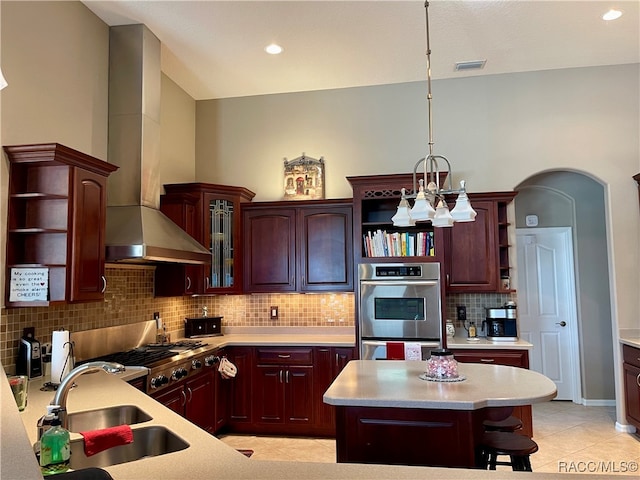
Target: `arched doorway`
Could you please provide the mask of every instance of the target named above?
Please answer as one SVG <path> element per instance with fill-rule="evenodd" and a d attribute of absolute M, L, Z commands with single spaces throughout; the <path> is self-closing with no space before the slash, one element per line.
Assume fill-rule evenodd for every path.
<path fill-rule="evenodd" d="M 514 201 L 516 230 L 533 228 L 531 220 L 528 227 L 526 217 L 534 215 L 538 218 L 536 228 L 570 227 L 573 246 L 577 320 L 578 352 L 573 352 L 578 360 L 581 383 L 581 403 L 588 405 L 615 405 L 615 394 L 612 331 L 612 323 L 606 226 L 605 187 L 591 177 L 580 172 L 559 170 L 539 173 L 525 180 L 514 189 L 519 192 Z"/>

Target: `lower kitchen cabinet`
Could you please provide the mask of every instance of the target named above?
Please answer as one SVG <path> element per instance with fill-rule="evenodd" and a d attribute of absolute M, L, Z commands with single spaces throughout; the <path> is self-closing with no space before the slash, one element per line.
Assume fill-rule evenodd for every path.
<path fill-rule="evenodd" d="M 317 347 L 315 351 L 315 366 L 314 371 L 315 385 L 315 389 L 314 397 L 316 405 L 315 412 L 315 422 L 316 434 L 321 435 L 327 435 L 331 436 L 335 435 L 335 407 L 324 403 L 323 400 L 323 394 L 329 387 L 333 381 L 349 361 L 355 358 L 355 347 Z"/>
<path fill-rule="evenodd" d="M 313 347 L 302 347 L 298 348 L 255 348 L 255 355 L 256 366 L 254 370 L 253 395 L 254 429 L 259 432 L 265 430 L 271 433 L 294 433 L 301 428 L 310 428 L 313 424 L 314 386 L 313 363 Z"/>
<path fill-rule="evenodd" d="M 227 356 L 228 360 L 235 364 L 238 370 L 236 375 L 233 379 L 222 381 L 227 389 L 227 418 L 230 429 L 238 432 L 245 431 L 249 431 L 253 420 L 251 409 L 252 387 L 252 367 L 253 363 L 252 359 L 253 347 L 232 347 L 227 350 Z"/>
<path fill-rule="evenodd" d="M 529 356 L 527 350 L 513 349 L 502 349 L 498 350 L 494 349 L 451 349 L 454 356 L 457 361 L 463 363 L 481 363 L 512 366 L 529 369 Z M 523 423 L 523 428 L 517 432 L 529 436 L 533 436 L 532 415 L 532 408 L 530 405 L 514 407 L 512 415 L 520 419 Z"/>
<path fill-rule="evenodd" d="M 174 387 L 162 391 L 152 397 L 156 400 L 206 431 L 213 432 L 215 428 L 215 411 L 214 407 L 215 391 L 215 378 L 216 372 L 213 370 L 207 370 L 182 382 Z"/>
<path fill-rule="evenodd" d="M 640 430 L 640 349 L 631 347 L 627 345 L 623 345 L 623 355 L 624 361 L 623 365 L 624 371 L 625 403 L 626 409 L 626 417 L 627 421 Z"/>

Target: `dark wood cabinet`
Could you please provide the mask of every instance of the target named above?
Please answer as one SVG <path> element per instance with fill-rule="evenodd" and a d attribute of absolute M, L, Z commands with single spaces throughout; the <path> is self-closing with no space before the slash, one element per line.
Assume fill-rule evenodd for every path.
<path fill-rule="evenodd" d="M 62 303 L 98 301 L 103 299 L 106 286 L 105 269 L 106 187 L 107 176 L 118 167 L 59 144 L 48 144 L 9 146 L 3 147 L 10 162 L 7 230 L 6 287 L 6 305 L 10 307 L 33 306 L 45 306 Z M 46 300 L 29 301 L 16 295 L 11 296 L 11 273 L 13 269 L 22 269 L 41 268 L 48 270 L 48 292 Z"/>
<path fill-rule="evenodd" d="M 201 285 L 202 267 L 198 265 L 161 263 L 156 266 L 154 288 L 154 296 L 169 296 L 192 295 L 198 293 L 198 286 Z M 198 220 L 198 207 L 199 197 L 188 193 L 177 193 L 170 195 L 161 195 L 160 209 L 163 213 L 193 238 L 199 241 Z"/>
<path fill-rule="evenodd" d="M 270 433 L 294 433 L 301 428 L 308 429 L 313 426 L 314 418 L 313 412 L 314 398 L 313 351 L 313 347 L 285 348 L 255 348 L 256 366 L 254 370 L 253 401 L 254 427 L 258 432 L 265 429 Z"/>
<path fill-rule="evenodd" d="M 269 202 L 243 205 L 243 236 L 245 257 L 244 270 L 244 293 L 334 291 L 353 291 L 352 218 L 351 202 L 342 200 L 296 202 L 295 207 L 289 202 Z"/>
<path fill-rule="evenodd" d="M 233 293 L 242 293 L 242 227 L 240 205 L 250 201 L 256 195 L 247 188 L 204 183 L 164 184 L 166 194 L 162 195 L 160 210 L 211 252 L 211 262 L 207 265 L 159 265 L 156 271 L 156 296 L 172 296 L 198 294 Z"/>
<path fill-rule="evenodd" d="M 442 264 L 444 260 L 443 239 L 443 229 L 433 228 L 430 222 L 422 222 L 412 227 L 394 227 L 391 219 L 396 212 L 401 198 L 401 189 L 405 188 L 408 194 L 413 191 L 413 174 L 393 174 L 385 175 L 346 177 L 353 189 L 353 224 L 354 260 L 356 264 L 406 261 L 419 262 L 438 262 Z M 426 255 L 394 255 L 390 253 L 382 256 L 375 256 L 365 248 L 366 238 L 379 232 L 383 235 L 397 233 L 405 236 L 412 242 L 417 242 L 419 233 L 431 247 L 426 249 Z"/>
<path fill-rule="evenodd" d="M 464 293 L 507 292 L 511 290 L 504 286 L 501 279 L 510 275 L 508 228 L 510 224 L 507 219 L 507 206 L 517 192 L 505 192 L 503 193 L 483 193 L 469 194 L 472 205 L 477 214 L 474 222 L 456 223 L 444 233 L 445 283 L 447 293 Z"/>
<path fill-rule="evenodd" d="M 529 356 L 527 350 L 513 349 L 502 349 L 498 350 L 492 349 L 450 349 L 458 363 L 481 363 L 512 366 L 529 369 Z M 532 408 L 529 404 L 525 406 L 517 406 L 513 408 L 513 415 L 520 419 L 523 423 L 523 428 L 518 432 L 533 437 L 533 423 Z"/>
<path fill-rule="evenodd" d="M 232 379 L 222 381 L 227 390 L 227 416 L 228 424 L 233 431 L 249 431 L 253 421 L 252 412 L 252 374 L 253 370 L 252 347 L 243 347 L 240 346 L 227 349 L 227 356 L 230 361 L 235 364 L 238 370 L 237 375 Z"/>
<path fill-rule="evenodd" d="M 355 347 L 316 347 L 315 352 L 315 361 L 314 368 L 315 386 L 316 390 L 314 394 L 316 402 L 315 408 L 316 428 L 318 434 L 335 436 L 335 407 L 331 405 L 324 403 L 323 398 L 324 393 L 349 361 L 355 359 Z"/>
<path fill-rule="evenodd" d="M 156 400 L 206 431 L 213 433 L 215 430 L 216 423 L 214 406 L 215 402 L 215 370 L 209 369 L 182 382 L 174 387 L 163 391 L 151 396 Z"/>
<path fill-rule="evenodd" d="M 623 345 L 623 359 L 625 399 L 626 415 L 627 420 L 640 431 L 640 349 L 631 347 L 627 345 Z"/>

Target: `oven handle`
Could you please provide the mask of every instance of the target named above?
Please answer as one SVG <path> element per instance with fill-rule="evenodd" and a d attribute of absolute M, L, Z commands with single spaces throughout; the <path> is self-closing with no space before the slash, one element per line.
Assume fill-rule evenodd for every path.
<path fill-rule="evenodd" d="M 361 340 L 362 345 L 382 346 L 386 346 L 390 342 L 414 343 L 418 343 L 422 347 L 431 347 L 436 348 L 440 347 L 440 343 L 437 341 L 422 341 L 418 340 L 396 339 L 392 339 L 388 340 Z"/>
<path fill-rule="evenodd" d="M 361 280 L 360 283 L 365 286 L 369 285 L 374 286 L 436 286 L 439 284 L 439 280 L 427 280 L 405 281 L 376 280 Z"/>

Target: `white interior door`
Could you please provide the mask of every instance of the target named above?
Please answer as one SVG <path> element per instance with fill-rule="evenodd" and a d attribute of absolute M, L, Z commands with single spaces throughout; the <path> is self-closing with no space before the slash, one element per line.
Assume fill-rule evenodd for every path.
<path fill-rule="evenodd" d="M 571 400 L 580 404 L 580 383 L 578 329 L 577 321 L 572 239 L 571 227 L 553 227 L 555 228 L 516 229 L 517 244 L 518 298 L 518 319 L 521 338 L 533 344 L 530 359 L 530 366 L 532 370 L 540 372 L 555 382 L 558 391 L 557 400 Z"/>

